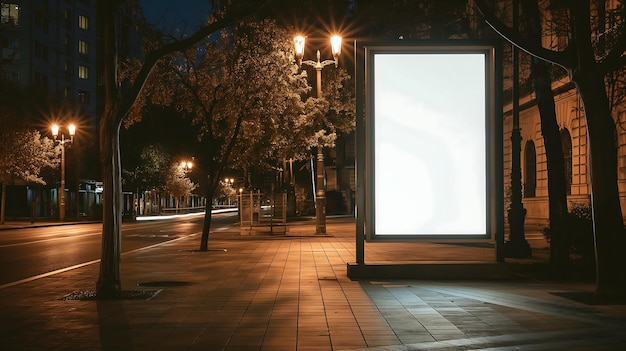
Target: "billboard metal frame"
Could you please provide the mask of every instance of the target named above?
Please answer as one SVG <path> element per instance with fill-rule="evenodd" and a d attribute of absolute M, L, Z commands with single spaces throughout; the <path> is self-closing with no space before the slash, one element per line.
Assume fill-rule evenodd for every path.
<path fill-rule="evenodd" d="M 372 241 L 394 241 L 464 239 L 481 239 L 496 240 L 496 253 L 500 262 L 504 233 L 503 148 L 502 104 L 501 100 L 502 88 L 502 66 L 501 47 L 494 41 L 452 40 L 439 42 L 433 41 L 373 41 L 355 42 L 356 71 L 355 76 L 357 96 L 357 115 L 356 128 L 357 150 L 356 175 L 357 179 L 357 263 L 363 263 L 363 240 Z M 405 233 L 401 234 L 387 233 L 377 233 L 375 223 L 377 207 L 375 195 L 376 179 L 376 139 L 374 103 L 376 97 L 375 56 L 388 54 L 401 55 L 442 55 L 475 54 L 484 55 L 485 139 L 485 219 L 484 232 L 459 234 L 454 232 L 438 233 Z M 450 102 L 454 103 L 455 97 L 449 95 Z"/>

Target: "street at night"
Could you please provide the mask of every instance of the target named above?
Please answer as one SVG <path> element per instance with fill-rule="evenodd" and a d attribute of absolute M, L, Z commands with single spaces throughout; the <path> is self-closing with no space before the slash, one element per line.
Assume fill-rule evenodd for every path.
<path fill-rule="evenodd" d="M 101 251 L 101 223 L 77 224 L 57 226 L 46 226 L 9 230 L 0 230 L 0 286 L 14 282 L 87 263 L 93 263 L 100 258 Z M 202 229 L 204 215 L 195 215 L 180 218 L 131 222 L 122 224 L 122 252 L 128 252 L 187 236 L 197 236 Z M 236 225 L 238 220 L 236 212 L 213 214 L 212 227 L 216 230 L 225 229 Z"/>
<path fill-rule="evenodd" d="M 626 350 L 626 207 L 626 0 L 575 1 L 491 0 L 0 0 L 0 350 L 136 351 L 151 350 L 289 351 L 532 350 L 605 351 Z"/>

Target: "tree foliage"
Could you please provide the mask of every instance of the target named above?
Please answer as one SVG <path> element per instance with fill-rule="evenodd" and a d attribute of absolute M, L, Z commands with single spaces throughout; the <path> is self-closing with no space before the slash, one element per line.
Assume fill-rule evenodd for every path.
<path fill-rule="evenodd" d="M 432 39 L 439 40 L 453 38 L 464 38 L 470 36 L 469 18 L 466 13 L 467 0 L 434 1 L 430 0 L 404 0 L 400 1 L 378 0 L 357 0 L 356 7 L 357 21 L 361 22 L 364 27 L 362 30 L 371 36 L 391 38 L 414 39 Z"/>
<path fill-rule="evenodd" d="M 0 127 L 0 163 L 0 182 L 9 184 L 17 180 L 21 180 L 27 183 L 47 184 L 40 175 L 41 170 L 45 167 L 57 168 L 59 161 L 60 148 L 54 144 L 53 140 L 47 137 L 42 137 L 39 131 L 31 129 L 15 129 Z"/>
<path fill-rule="evenodd" d="M 126 185 L 130 188 L 140 191 L 153 190 L 164 190 L 172 158 L 163 147 L 157 144 L 151 144 L 143 147 L 140 152 L 138 159 L 134 164 L 127 168 L 123 168 L 123 175 Z"/>
<path fill-rule="evenodd" d="M 179 56 L 172 57 L 168 65 L 159 66 L 159 81 L 148 81 L 144 100 L 145 104 L 175 105 L 178 110 L 188 115 L 197 128 L 200 153 L 196 158 L 208 175 L 209 183 L 206 194 L 210 204 L 225 168 L 245 168 L 255 165 L 274 162 L 281 157 L 291 157 L 304 154 L 312 144 L 311 136 L 322 130 L 323 125 L 336 129 L 334 125 L 322 121 L 330 107 L 326 100 L 310 98 L 303 102 L 302 98 L 310 89 L 304 72 L 299 70 L 293 59 L 292 39 L 289 32 L 279 27 L 271 20 L 242 22 L 222 32 L 219 39 L 206 40 Z M 208 208 L 203 237 L 207 237 L 210 220 L 210 208 Z M 342 115 L 343 109 L 337 102 L 334 106 L 336 115 Z M 174 91 L 165 91 L 160 87 L 165 80 Z M 143 109 L 139 105 L 134 114 L 141 114 Z M 204 240 L 200 247 L 205 251 L 206 247 Z"/>
<path fill-rule="evenodd" d="M 166 178 L 165 186 L 165 190 L 178 201 L 181 197 L 191 195 L 193 191 L 197 188 L 197 185 L 192 182 L 187 176 L 186 170 L 178 164 L 174 163 L 175 164 L 170 165 Z"/>

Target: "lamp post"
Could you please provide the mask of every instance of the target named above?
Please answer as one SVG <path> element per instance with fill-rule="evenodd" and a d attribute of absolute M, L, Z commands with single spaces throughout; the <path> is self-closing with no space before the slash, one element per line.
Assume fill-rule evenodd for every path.
<path fill-rule="evenodd" d="M 227 185 L 229 189 L 228 196 L 227 194 L 228 201 L 228 205 L 230 208 L 231 204 L 231 194 L 230 189 L 232 189 L 234 182 L 234 178 L 225 178 L 224 181 Z"/>
<path fill-rule="evenodd" d="M 333 36 L 330 38 L 333 60 L 327 60 L 321 61 L 320 51 L 317 49 L 317 61 L 309 60 L 303 60 L 305 45 L 305 37 L 301 36 L 295 36 L 294 41 L 296 58 L 299 66 L 306 64 L 315 68 L 317 73 L 316 79 L 317 91 L 317 98 L 322 99 L 322 69 L 327 66 L 333 64 L 338 67 L 338 60 L 341 50 L 341 46 L 342 38 L 338 36 Z M 317 163 L 315 200 L 316 208 L 316 234 L 326 234 L 326 215 L 325 211 L 326 205 L 326 201 L 324 185 L 324 161 L 323 148 L 321 145 L 317 147 Z"/>
<path fill-rule="evenodd" d="M 189 161 L 182 161 L 180 165 L 180 167 L 184 170 L 185 174 L 185 175 L 192 170 L 193 166 L 193 162 Z M 187 203 L 189 201 L 186 201 L 186 207 L 188 206 Z M 193 207 L 193 204 L 191 204 L 191 207 Z"/>
<path fill-rule="evenodd" d="M 531 249 L 529 244 L 525 237 L 524 228 L 524 223 L 527 210 L 523 207 L 522 196 L 521 169 L 521 144 L 522 140 L 521 131 L 519 120 L 519 56 L 517 47 L 513 46 L 513 53 L 512 60 L 513 68 L 512 91 L 513 100 L 512 102 L 513 124 L 511 136 L 511 193 L 510 197 L 511 203 L 507 218 L 509 222 L 509 239 L 505 244 L 505 257 L 520 258 L 531 257 Z M 517 28 L 519 5 L 518 0 L 513 0 L 513 25 Z"/>
<path fill-rule="evenodd" d="M 68 130 L 70 137 L 69 139 L 66 139 L 64 133 L 61 133 L 61 137 L 62 138 L 58 139 L 59 131 L 60 127 L 55 123 L 51 128 L 52 133 L 54 140 L 60 144 L 61 148 L 61 182 L 59 192 L 59 219 L 62 223 L 65 219 L 65 143 L 72 143 L 76 131 L 76 127 L 73 123 L 68 126 Z"/>

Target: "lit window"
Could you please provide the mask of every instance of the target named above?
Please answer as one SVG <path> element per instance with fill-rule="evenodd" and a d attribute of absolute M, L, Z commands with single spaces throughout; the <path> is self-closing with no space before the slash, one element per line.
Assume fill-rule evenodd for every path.
<path fill-rule="evenodd" d="M 79 24 L 79 28 L 87 30 L 88 28 L 89 30 L 89 18 L 85 16 L 81 15 L 79 15 L 78 20 Z"/>
<path fill-rule="evenodd" d="M 89 77 L 89 70 L 87 66 L 81 65 L 78 68 L 78 77 L 81 79 L 88 79 Z"/>
<path fill-rule="evenodd" d="M 80 54 L 82 54 L 87 55 L 89 50 L 88 49 L 89 47 L 87 42 L 82 40 L 79 40 L 78 45 L 78 50 Z"/>
<path fill-rule="evenodd" d="M 0 3 L 0 23 L 7 23 L 15 25 L 19 25 L 19 14 L 20 8 L 18 4 Z"/>

